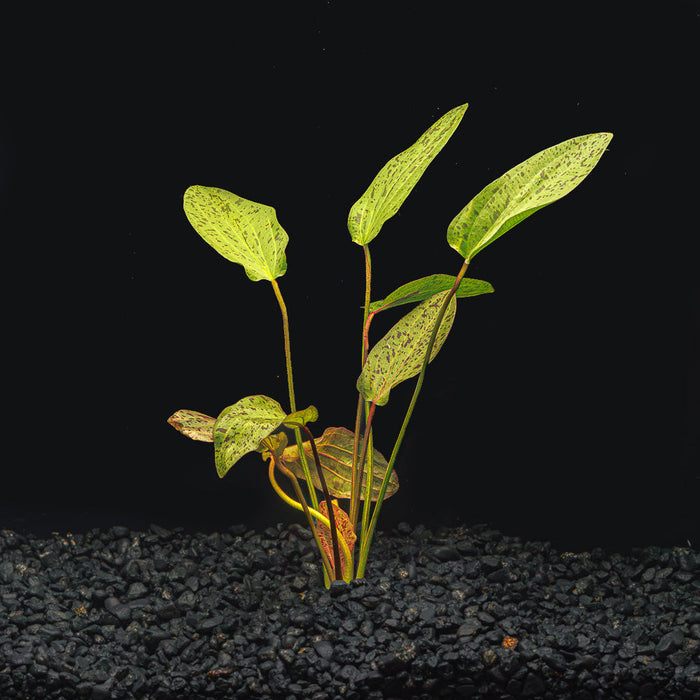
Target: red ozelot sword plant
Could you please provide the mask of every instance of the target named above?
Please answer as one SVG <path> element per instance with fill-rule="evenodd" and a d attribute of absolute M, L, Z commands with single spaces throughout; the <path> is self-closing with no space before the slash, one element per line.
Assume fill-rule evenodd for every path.
<path fill-rule="evenodd" d="M 347 223 L 351 240 L 363 248 L 365 263 L 365 285 L 361 369 L 356 386 L 358 394 L 354 432 L 340 427 L 330 427 L 316 440 L 308 427 L 319 415 L 314 405 L 297 411 L 294 389 L 288 313 L 277 279 L 285 273 L 288 236 L 277 220 L 274 209 L 215 187 L 190 186 L 184 194 L 184 212 L 197 233 L 222 256 L 243 266 L 251 281 L 269 280 L 281 310 L 289 397 L 289 413 L 274 399 L 261 395 L 249 396 L 226 408 L 215 418 L 190 410 L 178 410 L 167 421 L 189 438 L 214 443 L 216 470 L 222 478 L 243 455 L 257 450 L 269 462 L 268 473 L 273 488 L 285 502 L 304 513 L 316 541 L 323 564 L 325 583 L 363 577 L 383 498 L 391 497 L 399 487 L 394 465 L 429 364 L 442 346 L 453 324 L 458 299 L 493 292 L 491 284 L 464 276 L 474 256 L 518 223 L 573 190 L 595 167 L 613 136 L 609 133 L 596 133 L 575 137 L 539 152 L 489 184 L 456 215 L 447 228 L 447 243 L 463 258 L 457 276 L 434 274 L 402 285 L 384 299 L 371 302 L 372 270 L 369 243 L 378 235 L 384 223 L 396 213 L 435 156 L 441 150 L 461 122 L 468 104 L 451 109 L 425 132 L 411 147 L 389 160 L 350 211 Z M 372 443 L 376 407 L 387 404 L 392 387 L 417 375 L 417 384 L 388 462 Z M 407 304 L 417 304 L 370 351 L 369 332 L 372 319 L 383 310 Z M 287 494 L 276 481 L 278 472 L 289 478 L 296 498 Z M 287 431 L 294 435 L 295 444 L 288 445 Z M 306 496 L 298 480 L 306 481 Z M 349 501 L 342 508 L 337 499 Z"/>

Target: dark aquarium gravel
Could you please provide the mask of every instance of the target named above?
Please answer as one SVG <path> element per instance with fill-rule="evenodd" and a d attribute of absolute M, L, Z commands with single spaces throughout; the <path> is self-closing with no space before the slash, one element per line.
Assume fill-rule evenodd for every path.
<path fill-rule="evenodd" d="M 380 533 L 374 541 L 366 579 L 323 588 L 318 556 L 306 528 L 280 525 L 258 533 L 237 525 L 222 533 L 198 534 L 153 525 L 144 533 L 121 527 L 40 537 L 8 530 L 0 531 L 0 698 L 83 698 L 93 700 L 116 698 L 315 698 L 693 698 L 700 698 L 700 555 L 691 549 L 648 547 L 623 555 L 594 551 L 574 553 L 556 551 L 549 543 L 520 541 L 483 526 L 437 530 L 400 524 L 393 533 Z"/>

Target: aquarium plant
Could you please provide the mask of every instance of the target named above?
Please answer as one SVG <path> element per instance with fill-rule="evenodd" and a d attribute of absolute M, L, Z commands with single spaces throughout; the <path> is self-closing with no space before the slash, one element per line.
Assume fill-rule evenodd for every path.
<path fill-rule="evenodd" d="M 458 299 L 494 292 L 489 282 L 464 277 L 471 260 L 481 251 L 526 218 L 572 191 L 595 167 L 613 136 L 609 133 L 594 133 L 569 139 L 533 155 L 486 186 L 452 220 L 447 229 L 447 243 L 461 258 L 456 275 L 434 274 L 400 285 L 384 299 L 371 300 L 372 266 L 369 244 L 380 232 L 385 221 L 394 216 L 425 171 L 460 124 L 468 105 L 463 103 L 437 120 L 414 144 L 387 162 L 350 210 L 347 223 L 351 241 L 363 248 L 365 281 L 361 345 L 354 430 L 328 426 L 318 438 L 308 427 L 320 417 L 314 405 L 299 410 L 295 402 L 289 318 L 278 279 L 285 274 L 288 235 L 278 222 L 275 209 L 216 187 L 192 186 L 184 194 L 184 212 L 196 232 L 223 257 L 243 266 L 250 281 L 269 281 L 281 311 L 289 407 L 265 395 L 248 396 L 223 409 L 216 418 L 191 410 L 178 410 L 167 421 L 189 438 L 213 443 L 216 469 L 221 478 L 245 455 L 257 451 L 268 464 L 268 476 L 273 489 L 288 505 L 304 513 L 320 553 L 327 588 L 334 581 L 363 577 L 382 502 L 396 492 L 399 486 L 394 466 L 430 362 L 440 350 L 454 322 Z M 376 409 L 388 403 L 391 390 L 400 383 L 417 376 L 414 391 L 388 460 L 373 446 Z M 370 348 L 370 324 L 381 311 L 408 304 L 416 305 Z M 287 493 L 277 480 L 280 473 L 290 481 L 293 496 Z M 419 238 L 417 254 L 425 242 Z"/>

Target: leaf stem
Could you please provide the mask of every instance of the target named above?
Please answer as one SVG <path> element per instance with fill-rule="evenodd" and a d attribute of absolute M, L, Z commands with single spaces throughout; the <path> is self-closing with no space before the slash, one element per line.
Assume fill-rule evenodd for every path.
<path fill-rule="evenodd" d="M 331 524 L 329 519 L 316 509 L 310 507 L 306 504 L 298 481 L 293 473 L 284 466 L 281 459 L 276 459 L 272 454 L 268 472 L 269 479 L 275 492 L 290 506 L 305 513 L 323 561 L 326 572 L 329 576 L 333 569 L 326 555 L 314 524 L 313 517 L 330 529 Z M 300 501 L 295 501 L 284 492 L 275 479 L 274 472 L 275 467 L 279 469 L 289 478 Z M 351 561 L 351 552 L 341 532 L 339 539 L 346 561 Z"/>
<path fill-rule="evenodd" d="M 285 354 L 287 378 L 291 413 L 297 412 L 294 389 L 291 354 L 291 350 L 288 315 L 286 305 L 276 280 L 272 278 L 271 283 L 281 311 L 283 322 L 283 329 Z"/>
<path fill-rule="evenodd" d="M 357 533 L 357 523 L 359 512 L 359 500 L 363 470 L 363 464 L 359 457 L 359 445 L 360 433 L 366 432 L 367 428 L 363 430 L 362 421 L 363 400 L 362 396 L 358 394 L 358 401 L 355 424 L 353 454 L 353 465 L 351 475 L 351 486 L 350 491 L 351 495 L 349 517 L 353 530 Z M 365 336 L 371 298 L 372 264 L 368 245 L 362 245 L 365 263 L 365 288 L 363 314 L 362 355 L 361 367 L 364 366 L 368 353 L 368 342 Z M 365 416 L 368 409 L 365 404 Z"/>
<path fill-rule="evenodd" d="M 287 309 L 280 289 L 276 279 L 270 279 L 271 283 L 282 314 L 285 358 L 287 378 L 291 413 L 296 412 L 296 404 L 293 378 L 289 324 Z M 303 447 L 303 442 L 300 430 L 298 428 L 294 428 L 295 439 L 299 450 L 300 459 L 308 488 L 310 499 L 314 508 L 318 510 L 318 502 L 316 493 L 311 484 L 311 480 L 309 467 Z"/>
<path fill-rule="evenodd" d="M 470 260 L 466 257 L 452 287 L 446 296 L 441 307 L 431 334 L 417 383 L 389 461 L 386 473 L 383 479 L 367 533 L 363 533 L 356 577 L 363 578 L 371 542 L 373 537 L 381 507 L 397 455 L 404 437 L 416 403 L 421 390 L 426 370 L 429 363 L 437 334 L 448 306 L 467 270 Z"/>
<path fill-rule="evenodd" d="M 327 519 L 316 509 L 310 509 L 305 500 L 296 476 L 271 454 L 271 460 L 268 475 L 274 490 L 290 505 L 304 512 L 310 527 L 322 559 L 326 573 L 330 578 L 333 574 L 333 569 L 324 550 L 319 536 L 313 521 L 313 516 L 323 521 Z M 299 501 L 295 502 L 284 493 L 277 483 L 274 477 L 274 467 L 279 468 L 290 480 Z"/>
<path fill-rule="evenodd" d="M 365 493 L 362 515 L 361 531 L 362 535 L 361 541 L 364 541 L 367 531 L 371 506 L 372 502 L 373 478 L 373 453 L 374 449 L 372 427 L 370 422 L 366 431 L 368 437 L 367 444 L 367 449 L 365 453 L 366 470 Z M 374 403 L 367 412 L 371 411 L 373 418 L 374 410 Z M 362 473 L 364 478 L 365 471 L 363 463 L 363 468 Z M 364 405 L 368 406 L 368 402 Z"/>
<path fill-rule="evenodd" d="M 369 313 L 369 309 L 371 301 L 371 291 L 372 269 L 371 258 L 368 245 L 363 245 L 362 247 L 364 252 L 365 264 L 365 293 L 363 319 L 363 330 L 367 324 L 367 320 Z M 369 350 L 368 346 L 368 342 L 363 335 L 362 356 L 362 365 L 363 367 Z"/>
<path fill-rule="evenodd" d="M 330 493 L 329 493 L 314 438 L 312 433 L 306 425 L 300 426 L 306 433 L 310 441 L 318 473 L 320 483 L 328 510 L 328 518 L 330 522 L 330 530 L 333 549 L 335 576 L 336 580 L 342 580 L 342 569 L 338 539 L 338 534 L 336 525 L 335 514 Z"/>

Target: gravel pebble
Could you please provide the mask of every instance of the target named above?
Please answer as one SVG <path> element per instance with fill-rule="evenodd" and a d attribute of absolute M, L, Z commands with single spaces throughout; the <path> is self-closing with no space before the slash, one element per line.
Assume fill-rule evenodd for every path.
<path fill-rule="evenodd" d="M 40 538 L 7 530 L 0 531 L 0 698 L 32 697 L 107 700 L 119 698 L 315 698 L 570 698 L 700 697 L 700 554 L 688 548 L 647 547 L 624 555 L 604 552 L 559 553 L 549 543 L 520 541 L 482 525 L 439 530 L 401 523 L 394 532 L 377 534 L 365 579 L 325 589 L 314 545 L 304 527 L 278 525 L 259 534 L 237 525 L 222 533 L 193 534 L 152 525 L 146 533 L 121 527 Z"/>

